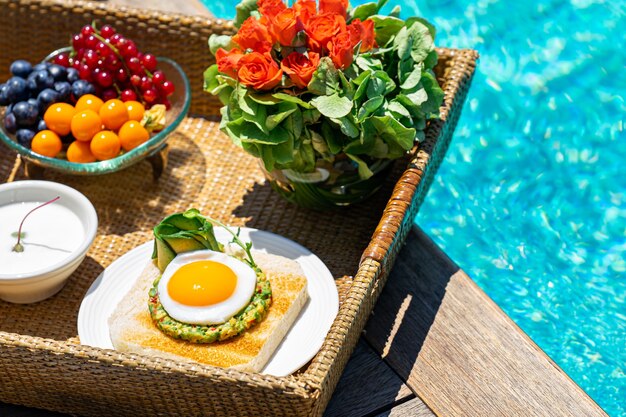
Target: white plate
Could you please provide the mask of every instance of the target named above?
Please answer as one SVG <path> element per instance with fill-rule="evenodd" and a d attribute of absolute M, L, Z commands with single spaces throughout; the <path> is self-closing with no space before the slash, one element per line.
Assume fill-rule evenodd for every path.
<path fill-rule="evenodd" d="M 308 362 L 319 350 L 338 312 L 338 295 L 332 274 L 319 258 L 302 246 L 290 240 L 275 234 L 248 228 L 241 228 L 241 240 L 252 242 L 254 250 L 282 256 L 298 261 L 308 280 L 307 285 L 309 300 L 272 357 L 261 373 L 279 376 L 285 376 L 297 370 Z M 114 349 L 109 334 L 108 319 L 121 299 L 130 289 L 142 271 L 152 252 L 154 242 L 150 241 L 130 251 L 115 261 L 101 273 L 91 286 L 81 304 L 78 316 L 78 334 L 82 344 L 105 349 Z M 230 235 L 224 229 L 216 228 L 215 234 L 219 242 L 225 243 L 230 241 Z"/>

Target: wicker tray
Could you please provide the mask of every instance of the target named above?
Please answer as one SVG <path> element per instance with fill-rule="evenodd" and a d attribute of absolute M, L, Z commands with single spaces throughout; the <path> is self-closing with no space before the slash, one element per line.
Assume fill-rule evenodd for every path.
<path fill-rule="evenodd" d="M 205 42 L 213 32 L 232 32 L 230 22 L 120 8 L 115 10 L 100 4 L 56 1 L 0 1 L 0 78 L 7 79 L 9 63 L 18 57 L 36 61 L 63 44 L 69 35 L 94 18 L 112 24 L 147 50 L 172 58 L 182 65 L 192 82 L 193 98 L 191 113 L 203 116 L 186 118 L 172 138 L 168 169 L 158 182 L 153 182 L 149 164 L 145 161 L 118 173 L 99 177 L 73 177 L 47 172 L 47 179 L 67 184 L 83 192 L 96 206 L 100 221 L 98 236 L 86 259 L 60 293 L 47 301 L 22 307 L 0 301 L 0 401 L 83 415 L 234 415 L 321 416 L 349 358 L 448 145 L 472 77 L 477 54 L 470 50 L 439 49 L 440 61 L 435 71 L 446 93 L 440 119 L 429 124 L 425 140 L 407 160 L 398 161 L 382 190 L 371 200 L 348 210 L 323 213 L 305 210 L 284 202 L 266 184 L 255 160 L 233 146 L 219 131 L 216 116 L 219 104 L 202 91 L 202 73 L 212 59 Z M 124 253 L 151 238 L 151 227 L 167 214 L 193 207 L 228 224 L 249 226 L 281 234 L 308 247 L 326 263 L 336 279 L 340 295 L 340 311 L 318 355 L 296 374 L 281 378 L 159 359 L 82 346 L 77 338 L 76 322 L 79 305 L 88 287 L 103 269 Z M 0 182 L 24 179 L 17 156 L 3 147 L 0 151 Z"/>

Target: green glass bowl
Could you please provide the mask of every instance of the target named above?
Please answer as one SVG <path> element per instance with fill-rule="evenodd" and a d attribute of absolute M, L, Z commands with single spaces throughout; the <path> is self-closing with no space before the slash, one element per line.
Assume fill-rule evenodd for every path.
<path fill-rule="evenodd" d="M 14 135 L 7 132 L 4 127 L 4 108 L 0 112 L 0 140 L 12 149 L 16 151 L 27 161 L 45 169 L 51 169 L 74 175 L 97 175 L 109 173 L 121 170 L 158 152 L 163 148 L 168 137 L 179 125 L 188 112 L 191 99 L 191 92 L 188 78 L 180 66 L 173 60 L 163 57 L 158 57 L 159 69 L 163 71 L 168 79 L 175 84 L 175 93 L 169 97 L 172 107 L 166 113 L 166 127 L 141 145 L 112 159 L 90 163 L 75 163 L 63 159 L 46 157 L 38 154 L 18 143 Z M 70 48 L 64 48 L 55 51 L 46 57 L 47 61 L 62 52 L 67 52 Z"/>

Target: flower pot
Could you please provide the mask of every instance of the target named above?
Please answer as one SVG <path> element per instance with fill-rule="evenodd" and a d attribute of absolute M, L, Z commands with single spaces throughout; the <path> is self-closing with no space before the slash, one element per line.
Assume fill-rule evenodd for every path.
<path fill-rule="evenodd" d="M 265 175 L 274 190 L 278 192 L 285 199 L 302 207 L 318 210 L 326 210 L 338 207 L 347 206 L 363 201 L 375 193 L 383 184 L 393 165 L 392 160 L 386 159 L 376 160 L 368 166 L 373 175 L 366 179 L 360 178 L 357 165 L 349 159 L 339 157 L 332 163 L 321 160 L 317 160 L 315 172 L 298 172 L 288 169 L 268 171 L 260 164 Z"/>

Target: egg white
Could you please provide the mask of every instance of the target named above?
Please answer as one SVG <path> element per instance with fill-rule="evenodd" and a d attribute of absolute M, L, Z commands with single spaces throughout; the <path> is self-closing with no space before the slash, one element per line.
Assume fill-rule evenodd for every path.
<path fill-rule="evenodd" d="M 208 250 L 179 253 L 168 265 L 162 275 L 157 287 L 160 301 L 167 313 L 174 319 L 184 323 L 203 325 L 220 324 L 225 322 L 243 309 L 250 301 L 256 286 L 256 273 L 250 266 L 239 260 L 223 253 Z M 227 300 L 208 306 L 190 306 L 182 304 L 172 299 L 167 290 L 168 283 L 175 272 L 182 266 L 188 263 L 207 260 L 221 263 L 229 267 L 237 277 L 237 283 L 233 293 Z"/>

